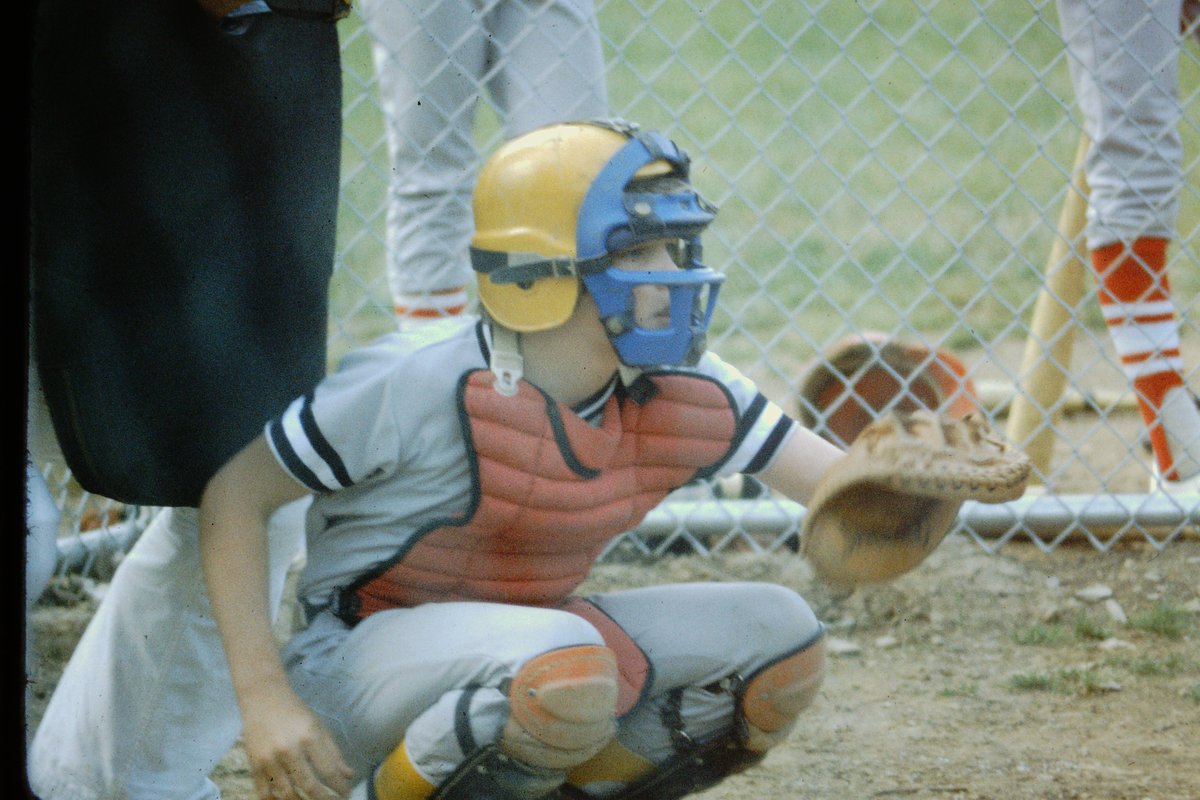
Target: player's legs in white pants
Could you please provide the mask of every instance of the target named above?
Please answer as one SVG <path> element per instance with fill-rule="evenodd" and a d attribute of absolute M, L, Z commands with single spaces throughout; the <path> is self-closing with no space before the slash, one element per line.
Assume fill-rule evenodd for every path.
<path fill-rule="evenodd" d="M 698 744 L 731 734 L 743 721 L 745 709 L 736 707 L 737 679 L 750 679 L 781 659 L 819 646 L 824 629 L 803 598 L 785 587 L 763 583 L 701 583 L 649 587 L 589 597 L 635 639 L 652 665 L 652 682 L 641 704 L 619 721 L 616 739 L 622 747 L 652 765 L 664 765 L 680 752 L 680 732 L 686 735 L 685 741 Z M 824 659 L 818 654 L 808 662 L 813 671 L 797 677 L 805 683 L 794 685 L 808 700 L 820 684 Z M 587 785 L 588 792 L 603 796 L 620 790 L 628 781 L 598 782 Z M 789 713 L 787 721 L 770 735 L 770 746 L 787 736 L 796 721 Z M 604 765 L 597 765 L 592 774 L 603 776 Z M 801 699 L 796 710 L 807 704 L 807 699 Z"/>
<path fill-rule="evenodd" d="M 1059 0 L 1059 12 L 1077 99 L 1091 143 L 1085 165 L 1090 192 L 1085 234 L 1093 268 L 1101 285 L 1100 300 L 1116 353 L 1137 397 L 1166 491 L 1195 490 L 1200 477 L 1200 410 L 1188 391 L 1177 318 L 1167 277 L 1166 243 L 1175 238 L 1180 199 L 1185 183 L 1179 130 L 1178 65 L 1182 44 L 1180 25 L 1183 0 Z"/>
<path fill-rule="evenodd" d="M 600 635 L 587 621 L 566 612 L 486 603 L 452 602 L 424 604 L 416 608 L 377 612 L 351 630 L 328 613 L 319 614 L 307 630 L 296 635 L 285 651 L 289 674 L 299 694 L 317 713 L 334 735 L 348 762 L 364 780 L 404 739 L 416 769 L 435 787 L 448 777 L 469 754 L 470 739 L 480 746 L 495 742 L 508 717 L 507 683 L 529 660 L 556 649 L 603 645 Z"/>
<path fill-rule="evenodd" d="M 486 23 L 492 51 L 483 77 L 509 139 L 551 122 L 601 117 L 609 114 L 603 56 L 594 6 L 591 0 L 559 0 L 544 2 L 498 2 L 488 13 Z"/>
<path fill-rule="evenodd" d="M 30 707 L 40 676 L 35 649 L 35 640 L 31 615 L 34 605 L 44 592 L 54 574 L 57 558 L 57 536 L 61 516 L 42 474 L 29 459 L 27 463 L 26 484 L 26 527 L 24 552 L 25 560 L 25 686 L 26 708 Z"/>
<path fill-rule="evenodd" d="M 1078 104 L 1092 145 L 1085 162 L 1089 186 L 1089 205 L 1086 235 L 1089 249 L 1144 236 L 1174 238 L 1182 185 L 1182 146 L 1179 132 L 1178 63 L 1181 41 L 1179 28 L 1182 0 L 1059 0 L 1060 17 Z"/>
<path fill-rule="evenodd" d="M 199 556 L 196 508 L 168 508 L 159 513 L 118 567 L 111 584 L 62 675 L 31 745 L 28 764 L 31 784 L 41 800 L 211 800 L 220 794 L 208 775 L 237 739 L 241 723 L 221 642 L 211 614 Z M 300 550 L 307 499 L 283 507 L 271 520 L 270 577 L 272 608 L 277 610 L 289 566 Z"/>
<path fill-rule="evenodd" d="M 26 432 L 27 461 L 26 484 L 26 541 L 25 550 L 26 613 L 44 592 L 54 572 L 57 559 L 57 538 L 61 515 L 40 469 L 48 461 L 62 462 L 62 457 L 57 444 L 34 358 L 31 357 L 27 374 L 28 387 Z"/>
<path fill-rule="evenodd" d="M 372 39 L 391 162 L 387 215 L 387 269 L 393 300 L 403 314 L 453 310 L 466 302 L 465 287 L 473 281 L 467 254 L 472 228 L 470 197 L 480 158 L 474 143 L 477 105 L 485 91 L 490 94 L 508 137 L 552 121 L 605 116 L 608 112 L 601 45 L 592 0 L 553 0 L 549 2 L 501 1 L 482 5 L 471 0 L 436 0 L 424 4 L 409 0 L 364 0 L 359 6 Z"/>
<path fill-rule="evenodd" d="M 26 493 L 25 596 L 27 613 L 41 596 L 54 573 L 57 557 L 57 538 L 60 515 L 42 473 L 29 460 L 26 475 Z"/>
<path fill-rule="evenodd" d="M 496 741 L 511 711 L 506 685 L 536 655 L 603 641 L 590 623 L 565 612 L 477 603 L 431 603 L 415 608 L 375 613 L 351 631 L 326 612 L 289 644 L 287 661 L 292 682 L 335 734 L 344 754 L 363 780 L 404 741 L 405 757 L 420 775 L 424 789 L 397 792 L 398 798 L 424 797 L 454 773 L 475 748 Z M 735 676 L 750 678 L 767 666 L 819 642 L 823 629 L 805 602 L 791 590 L 766 584 L 726 584 L 712 583 L 655 587 L 601 595 L 591 599 L 638 641 L 652 665 L 652 681 L 638 707 L 619 721 L 617 739 L 649 771 L 678 755 L 678 735 L 668 723 L 674 710 L 685 735 L 699 744 L 732 732 L 741 712 L 733 693 L 717 687 Z M 587 790 L 600 794 L 619 790 L 628 782 L 608 779 L 604 765 L 590 767 Z M 773 744 L 786 735 L 795 719 L 790 718 L 774 732 Z M 812 674 L 810 686 L 814 692 L 820 676 Z"/>
<path fill-rule="evenodd" d="M 62 457 L 59 451 L 35 364 L 31 357 L 28 373 L 27 425 L 26 429 L 27 465 L 25 484 L 25 615 L 25 646 L 26 708 L 29 708 L 40 677 L 35 650 L 35 638 L 30 613 L 48 586 L 57 566 L 57 544 L 61 514 L 41 470 L 48 461 L 61 462 Z"/>

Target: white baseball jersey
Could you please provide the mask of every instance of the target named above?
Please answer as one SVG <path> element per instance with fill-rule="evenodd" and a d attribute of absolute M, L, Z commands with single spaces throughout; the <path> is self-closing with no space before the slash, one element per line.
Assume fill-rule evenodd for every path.
<path fill-rule="evenodd" d="M 415 532 L 432 522 L 464 513 L 472 501 L 471 463 L 458 414 L 457 391 L 460 378 L 469 371 L 488 368 L 490 329 L 476 317 L 438 323 L 414 334 L 390 334 L 350 354 L 313 392 L 295 400 L 285 412 L 266 426 L 267 439 L 279 462 L 295 479 L 316 493 L 308 518 L 308 562 L 300 580 L 299 593 L 308 606 L 325 605 L 332 592 L 398 551 Z M 726 387 L 733 399 L 741 434 L 718 474 L 751 473 L 764 468 L 798 425 L 734 368 L 708 352 L 691 371 L 712 378 Z M 595 424 L 616 384 L 615 380 L 573 409 L 583 418 Z"/>

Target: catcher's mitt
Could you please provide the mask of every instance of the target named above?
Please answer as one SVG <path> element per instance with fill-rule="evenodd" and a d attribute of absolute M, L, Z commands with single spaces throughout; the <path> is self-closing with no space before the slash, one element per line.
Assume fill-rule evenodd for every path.
<path fill-rule="evenodd" d="M 907 572 L 923 561 L 951 530 L 963 501 L 971 499 L 994 504 L 1022 496 L 1030 469 L 1027 457 L 1006 447 L 977 412 L 958 420 L 923 409 L 907 414 L 891 412 L 866 427 L 839 461 L 822 477 L 809 504 L 801 533 L 801 551 L 813 566 L 819 578 L 839 588 L 884 581 Z"/>

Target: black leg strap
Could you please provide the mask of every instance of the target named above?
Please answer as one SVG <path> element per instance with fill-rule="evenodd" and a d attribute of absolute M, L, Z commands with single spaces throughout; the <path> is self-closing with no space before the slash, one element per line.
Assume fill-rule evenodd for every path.
<path fill-rule="evenodd" d="M 675 800 L 711 788 L 730 775 L 741 772 L 757 764 L 765 757 L 765 753 L 752 752 L 743 748 L 733 734 L 725 734 L 673 757 L 643 778 L 631 784 L 608 800 Z M 565 800 L 571 795 L 560 795 Z"/>
<path fill-rule="evenodd" d="M 746 750 L 729 734 L 694 748 L 690 753 L 675 756 L 641 779 L 631 784 L 615 795 L 610 796 L 607 800 L 677 800 L 712 787 L 730 775 L 744 771 L 760 762 L 766 754 Z M 543 800 L 583 800 L 590 796 L 572 785 L 564 784 Z"/>
<path fill-rule="evenodd" d="M 493 743 L 478 750 L 460 765 L 456 771 L 439 786 L 431 796 L 429 800 L 529 800 L 533 798 L 551 798 L 565 779 L 563 772 L 534 768 L 504 753 Z"/>

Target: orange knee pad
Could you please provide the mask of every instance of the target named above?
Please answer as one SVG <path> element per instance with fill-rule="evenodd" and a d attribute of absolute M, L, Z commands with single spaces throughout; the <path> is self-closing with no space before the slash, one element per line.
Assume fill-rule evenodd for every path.
<path fill-rule="evenodd" d="M 741 694 L 740 709 L 746 728 L 744 747 L 749 750 L 764 752 L 783 740 L 802 711 L 811 704 L 824 679 L 826 646 L 823 635 L 802 650 L 776 661 L 761 669 L 747 680 Z"/>
<path fill-rule="evenodd" d="M 510 717 L 498 743 L 503 751 L 532 766 L 553 769 L 568 769 L 587 760 L 601 750 L 615 734 L 618 685 L 616 659 L 611 650 L 603 646 L 585 645 L 558 649 L 536 657 L 524 665 L 514 676 L 508 689 Z"/>

